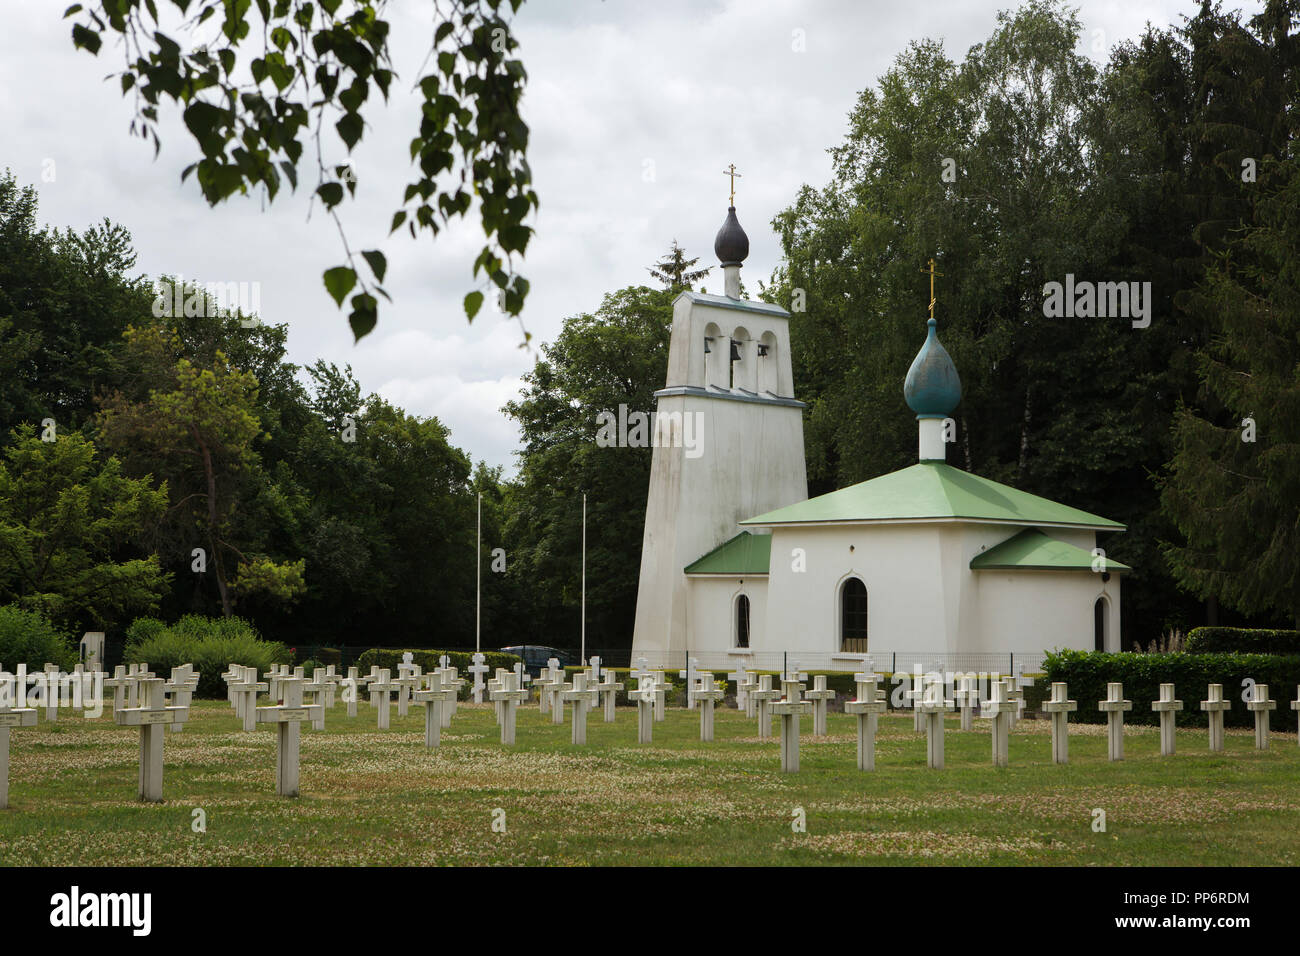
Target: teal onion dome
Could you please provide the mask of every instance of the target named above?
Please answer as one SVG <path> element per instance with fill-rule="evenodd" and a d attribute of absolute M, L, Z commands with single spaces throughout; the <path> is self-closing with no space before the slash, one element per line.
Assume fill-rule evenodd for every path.
<path fill-rule="evenodd" d="M 948 416 L 961 400 L 961 384 L 958 374 L 949 354 L 937 338 L 935 318 L 929 318 L 927 339 L 910 366 L 904 385 L 904 393 L 907 404 L 916 413 L 918 418 L 943 418 Z"/>

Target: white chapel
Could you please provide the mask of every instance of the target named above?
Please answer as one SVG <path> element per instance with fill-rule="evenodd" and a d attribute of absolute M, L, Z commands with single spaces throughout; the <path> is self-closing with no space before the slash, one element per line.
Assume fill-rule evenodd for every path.
<path fill-rule="evenodd" d="M 689 655 L 711 669 L 744 662 L 770 668 L 788 653 L 806 667 L 851 668 L 869 652 L 878 669 L 892 658 L 975 667 L 991 656 L 1037 659 L 1048 649 L 1120 649 L 1120 579 L 1130 569 L 1095 552 L 1098 534 L 1125 530 L 1114 521 L 983 478 L 947 464 L 945 436 L 962 393 L 959 377 L 930 317 L 923 343 L 902 384 L 905 398 L 919 424 L 918 463 L 809 500 L 807 493 L 801 404 L 792 375 L 787 311 L 773 304 L 740 299 L 739 271 L 750 247 L 732 206 L 714 244 L 725 278 L 724 296 L 685 291 L 675 299 L 666 386 L 656 393 L 658 417 L 674 422 L 693 414 L 703 441 L 693 453 L 670 442 L 655 442 L 647 503 L 632 653 L 656 666 L 680 666 Z"/>

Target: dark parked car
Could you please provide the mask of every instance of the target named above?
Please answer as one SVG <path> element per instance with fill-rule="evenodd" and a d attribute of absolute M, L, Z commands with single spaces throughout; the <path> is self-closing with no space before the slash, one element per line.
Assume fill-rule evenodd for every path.
<path fill-rule="evenodd" d="M 535 678 L 552 657 L 559 660 L 562 666 L 569 666 L 577 663 L 576 659 L 569 653 L 553 647 L 534 645 L 521 645 L 500 648 L 500 652 L 517 655 L 522 658 L 527 672 Z"/>

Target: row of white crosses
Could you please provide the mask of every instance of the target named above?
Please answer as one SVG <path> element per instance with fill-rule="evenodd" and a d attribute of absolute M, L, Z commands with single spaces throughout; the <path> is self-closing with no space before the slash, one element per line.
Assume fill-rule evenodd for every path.
<path fill-rule="evenodd" d="M 64 689 L 70 690 L 70 703 L 73 708 L 83 709 L 92 698 L 95 681 L 104 679 L 106 675 L 99 671 L 87 671 L 84 664 L 78 663 L 72 672 L 65 674 L 57 664 L 47 663 L 42 670 L 29 676 L 25 664 L 18 665 L 15 674 L 9 674 L 0 664 L 0 678 L 13 677 L 15 682 L 12 687 L 23 687 L 25 699 L 31 701 L 36 709 L 45 711 L 44 719 L 48 722 L 57 722 L 58 710 L 64 698 Z M 33 687 L 27 689 L 29 682 Z"/>

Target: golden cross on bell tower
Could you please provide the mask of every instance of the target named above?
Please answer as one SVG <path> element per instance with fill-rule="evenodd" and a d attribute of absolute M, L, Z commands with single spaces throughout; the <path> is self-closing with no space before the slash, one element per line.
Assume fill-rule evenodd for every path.
<path fill-rule="evenodd" d="M 741 178 L 741 174 L 737 172 L 733 162 L 722 174 L 729 176 L 731 180 L 730 187 L 730 198 L 729 205 L 734 208 L 734 182 L 735 178 Z"/>
<path fill-rule="evenodd" d="M 930 318 L 933 319 L 936 302 L 934 284 L 935 277 L 942 277 L 943 273 L 936 272 L 935 267 L 936 263 L 934 258 L 929 258 L 929 268 L 920 270 L 923 273 L 928 273 L 930 276 L 930 299 L 929 308 Z"/>

